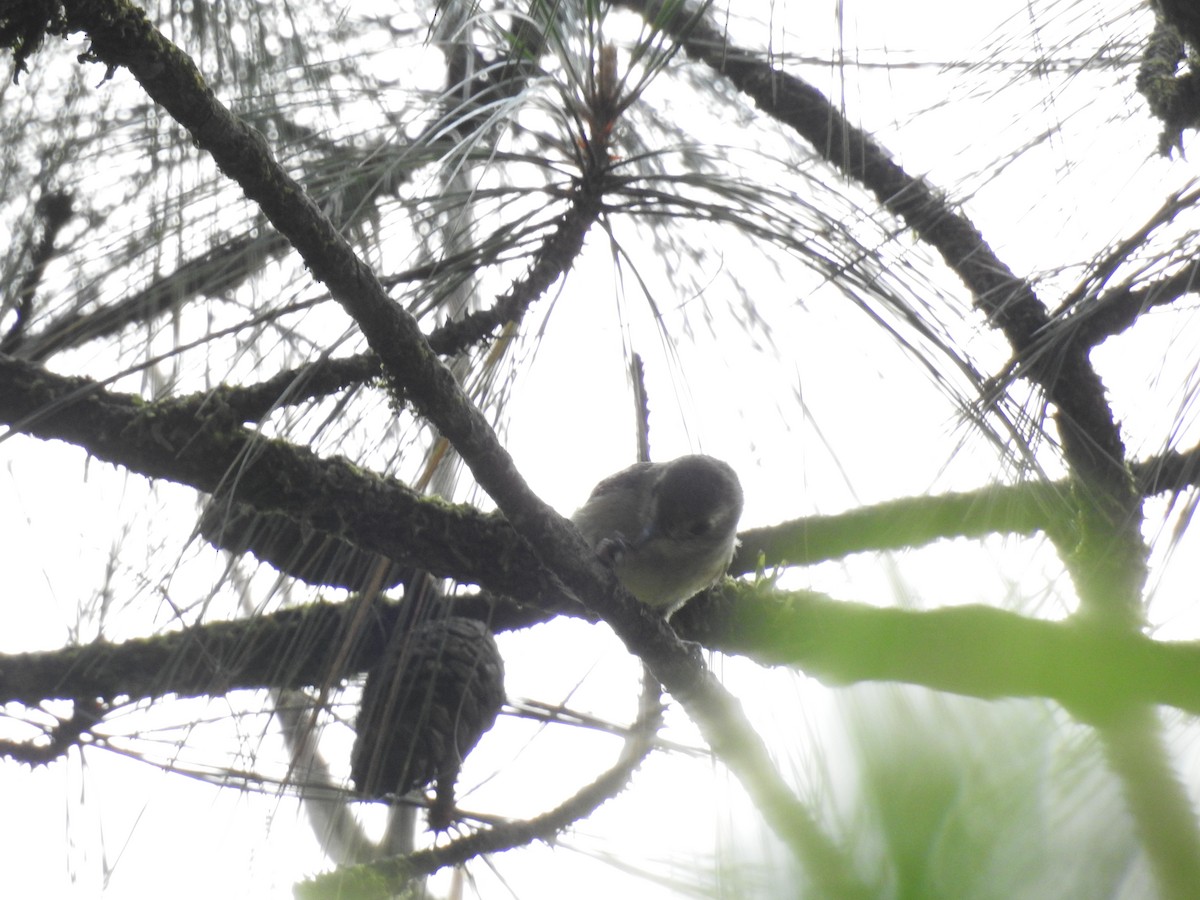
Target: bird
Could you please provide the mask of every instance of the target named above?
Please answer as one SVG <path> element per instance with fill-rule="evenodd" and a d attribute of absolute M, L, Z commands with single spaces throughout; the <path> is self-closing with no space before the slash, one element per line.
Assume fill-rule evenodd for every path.
<path fill-rule="evenodd" d="M 669 616 L 693 596 L 716 582 L 727 569 L 737 544 L 736 533 L 745 498 L 736 472 L 726 463 L 711 456 L 694 454 L 663 463 L 639 462 L 597 483 L 586 502 L 573 515 L 571 520 L 594 551 L 613 568 L 619 580 L 639 601 Z"/>

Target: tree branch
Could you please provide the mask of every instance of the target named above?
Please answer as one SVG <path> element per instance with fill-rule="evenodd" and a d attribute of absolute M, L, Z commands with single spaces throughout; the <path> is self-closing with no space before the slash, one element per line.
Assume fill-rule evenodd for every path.
<path fill-rule="evenodd" d="M 1200 714 L 1200 642 L 1158 642 L 1141 634 L 1091 626 L 1082 621 L 1050 622 L 980 605 L 965 605 L 918 612 L 837 600 L 812 592 L 780 592 L 768 586 L 729 581 L 709 594 L 703 604 L 690 603 L 674 616 L 681 634 L 721 652 L 746 656 L 761 664 L 794 666 L 827 682 L 840 685 L 869 681 L 896 681 L 979 698 L 1048 697 L 1089 720 L 1127 702 L 1161 704 Z"/>
<path fill-rule="evenodd" d="M 0 420 L 26 435 L 75 443 L 96 457 L 154 478 L 165 478 L 218 496 L 219 501 L 246 503 L 257 510 L 283 512 L 321 533 L 404 565 L 479 585 L 532 602 L 554 595 L 535 555 L 501 518 L 418 494 L 395 480 L 376 476 L 340 458 L 327 459 L 281 440 L 268 439 L 240 425 L 234 413 L 220 404 L 220 393 L 149 404 L 134 396 L 107 392 L 91 379 L 57 376 L 34 364 L 0 356 Z"/>
<path fill-rule="evenodd" d="M 1089 348 L 1131 327 L 1142 314 L 1153 308 L 1170 304 L 1184 296 L 1200 291 L 1200 262 L 1192 261 L 1170 275 L 1139 288 L 1118 287 L 1108 291 L 1068 323 L 1075 329 L 1069 339 Z"/>
<path fill-rule="evenodd" d="M 1163 705 L 1200 715 L 1200 642 L 1167 642 L 1079 623 L 1038 620 L 991 607 L 968 605 L 918 612 L 837 600 L 812 592 L 780 592 L 768 586 L 729 582 L 682 608 L 673 619 L 681 636 L 723 653 L 745 656 L 764 666 L 792 666 L 836 686 L 876 680 L 906 683 L 977 698 L 1038 697 L 1053 700 L 1089 720 L 1102 720 L 1112 709 L 1135 703 Z M 52 699 L 220 695 L 235 689 L 300 688 L 348 678 L 369 668 L 382 654 L 386 637 L 404 611 L 403 605 L 376 599 L 367 610 L 368 628 L 356 628 L 350 620 L 359 614 L 353 604 L 317 604 L 237 621 L 208 623 L 177 632 L 115 644 L 103 641 L 52 651 L 0 656 L 0 701 L 33 705 Z M 447 614 L 479 617 L 496 630 L 525 627 L 532 609 L 475 598 L 449 598 Z M 340 667 L 332 664 L 344 650 L 340 635 L 355 635 Z"/>

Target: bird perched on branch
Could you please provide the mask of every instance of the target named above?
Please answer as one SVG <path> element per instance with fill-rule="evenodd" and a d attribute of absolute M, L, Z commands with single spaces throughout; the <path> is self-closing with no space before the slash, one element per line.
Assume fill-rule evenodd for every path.
<path fill-rule="evenodd" d="M 728 464 L 707 455 L 687 455 L 666 463 L 638 463 L 601 481 L 571 519 L 587 541 L 613 568 L 624 586 L 641 602 L 670 614 L 698 592 L 710 586 L 724 574 L 735 550 L 737 525 L 743 506 L 743 492 L 737 475 Z"/>

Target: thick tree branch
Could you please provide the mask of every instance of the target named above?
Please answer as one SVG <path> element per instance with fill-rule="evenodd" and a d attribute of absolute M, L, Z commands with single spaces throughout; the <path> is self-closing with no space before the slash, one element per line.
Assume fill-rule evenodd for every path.
<path fill-rule="evenodd" d="M 85 448 L 90 455 L 154 478 L 165 478 L 216 495 L 219 501 L 241 501 L 260 511 L 280 511 L 324 534 L 394 561 L 535 602 L 547 596 L 547 579 L 536 557 L 501 518 L 421 495 L 394 480 L 375 476 L 340 458 L 324 459 L 306 449 L 256 434 L 220 403 L 220 393 L 209 395 L 207 407 L 195 398 L 149 404 L 136 397 L 103 391 L 95 381 L 54 375 L 34 364 L 0 356 L 0 419 L 14 430 L 40 438 L 65 440 Z"/>
<path fill-rule="evenodd" d="M 1090 720 L 1127 702 L 1161 704 L 1200 714 L 1200 643 L 1166 643 L 1142 635 L 1094 626 L 1080 620 L 1057 622 L 1035 619 L 987 606 L 968 605 L 917 612 L 835 600 L 810 592 L 779 592 L 769 586 L 730 581 L 700 602 L 687 605 L 675 616 L 681 634 L 721 652 L 747 656 L 762 664 L 794 666 L 833 685 L 870 681 L 896 681 L 979 698 L 1034 697 L 1050 698 Z"/>
<path fill-rule="evenodd" d="M 403 604 L 377 599 L 343 604 L 318 603 L 235 621 L 211 622 L 160 635 L 118 643 L 100 641 L 55 650 L 0 656 L 0 702 L 18 702 L 30 707 L 53 698 L 89 702 L 94 698 L 141 700 L 171 695 L 182 697 L 216 696 L 238 689 L 282 689 L 321 686 L 359 675 L 381 659 L 388 637 L 409 612 Z M 497 631 L 525 627 L 545 618 L 545 613 L 504 600 L 475 597 L 448 598 L 446 614 L 479 619 Z"/>
<path fill-rule="evenodd" d="M 967 492 L 903 498 L 836 514 L 808 517 L 743 531 L 729 573 L 736 576 L 781 566 L 805 566 L 858 553 L 918 548 L 943 539 L 978 539 L 992 534 L 1031 535 L 1040 532 L 1056 536 L 1059 544 L 1072 541 L 1074 524 L 1069 483 L 1029 482 L 1010 486 L 990 486 Z M 369 579 L 378 578 L 379 557 L 301 524 L 288 515 L 263 513 L 240 507 L 205 515 L 201 526 L 206 539 L 234 553 L 252 552 L 286 574 L 313 584 L 361 590 Z M 1200 446 L 1184 452 L 1174 451 L 1131 465 L 1138 491 L 1143 498 L 1168 491 L 1181 491 L 1200 484 Z M 384 589 L 398 585 L 401 566 L 395 564 L 392 577 L 382 580 Z"/>
<path fill-rule="evenodd" d="M 1102 720 L 1110 710 L 1134 703 L 1163 705 L 1200 715 L 1200 642 L 1165 642 L 1072 621 L 1052 623 L 989 607 L 971 605 L 918 612 L 837 600 L 811 592 L 779 592 L 769 586 L 730 582 L 685 606 L 675 617 L 680 635 L 718 651 L 747 657 L 762 665 L 794 667 L 837 686 L 873 680 L 906 683 L 977 698 L 1039 697 L 1053 700 L 1088 719 Z M 362 673 L 379 658 L 387 635 L 404 612 L 403 605 L 377 599 L 366 612 L 371 627 L 354 631 L 355 639 L 340 668 L 332 665 L 358 611 L 353 604 L 318 604 L 238 621 L 211 623 L 168 634 L 116 644 L 101 641 L 55 651 L 0 656 L 0 701 L 32 705 L 51 699 L 217 695 L 230 690 L 312 686 Z M 449 598 L 449 614 L 481 618 L 497 630 L 523 627 L 539 617 L 533 609 L 469 598 Z"/>
<path fill-rule="evenodd" d="M 835 514 L 807 517 L 739 533 L 739 545 L 729 570 L 732 575 L 748 574 L 764 568 L 788 565 L 806 565 L 859 553 L 919 547 L 940 539 L 959 538 L 980 538 L 990 534 L 1033 534 L 1040 531 L 1060 535 L 1072 526 L 1067 486 L 1060 483 L 1032 482 L 1013 486 L 992 486 L 969 492 L 904 498 Z"/>
<path fill-rule="evenodd" d="M 309 687 L 364 671 L 382 652 L 386 634 L 382 629 L 399 615 L 399 607 L 375 604 L 371 619 L 378 627 L 353 629 L 352 606 L 320 603 L 245 620 L 208 623 L 177 632 L 114 644 L 103 641 L 51 651 L 10 655 L 0 658 L 0 692 L 9 700 L 32 706 L 46 699 L 128 698 L 134 700 L 166 696 L 216 696 L 237 689 Z M 339 635 L 355 635 L 342 672 L 333 664 L 345 650 Z"/>
<path fill-rule="evenodd" d="M 980 538 L 990 534 L 1031 535 L 1040 531 L 1052 536 L 1060 546 L 1075 541 L 1074 507 L 1068 482 L 1031 482 L 1008 486 L 991 486 L 968 492 L 903 498 L 832 515 L 813 516 L 740 532 L 740 544 L 729 570 L 735 576 L 777 566 L 813 564 L 857 553 L 921 547 L 940 539 Z M 1200 446 L 1184 451 L 1171 451 L 1131 465 L 1136 491 L 1141 498 L 1200 486 Z"/>

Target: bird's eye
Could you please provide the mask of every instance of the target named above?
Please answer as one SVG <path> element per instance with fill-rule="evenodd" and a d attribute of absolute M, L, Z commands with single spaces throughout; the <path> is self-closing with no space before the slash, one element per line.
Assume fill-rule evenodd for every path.
<path fill-rule="evenodd" d="M 712 522 L 706 518 L 692 523 L 688 529 L 688 533 L 694 537 L 699 537 L 708 533 L 712 527 Z"/>

